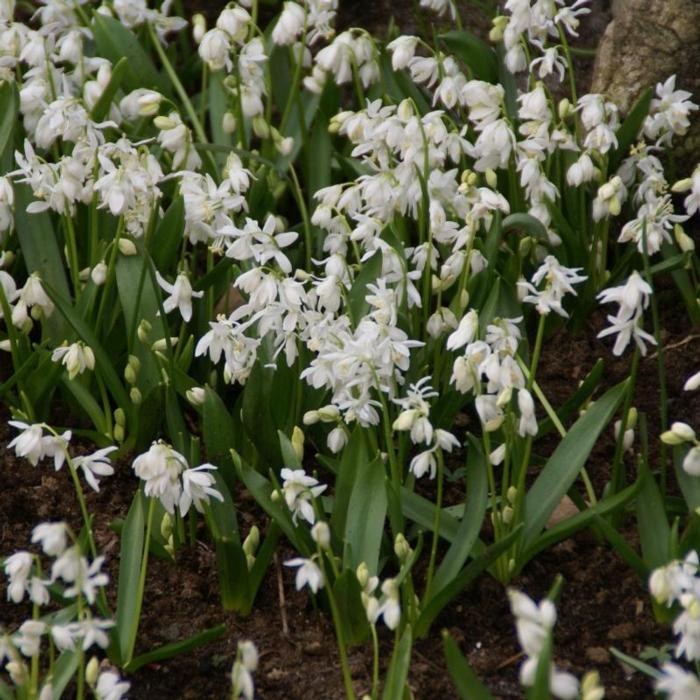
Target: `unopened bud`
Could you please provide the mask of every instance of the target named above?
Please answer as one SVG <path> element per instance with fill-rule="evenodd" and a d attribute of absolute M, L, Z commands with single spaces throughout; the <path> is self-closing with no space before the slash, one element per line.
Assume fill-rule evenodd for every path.
<path fill-rule="evenodd" d="M 321 549 L 325 550 L 329 548 L 330 546 L 331 535 L 329 525 L 324 521 L 317 521 L 311 529 L 311 535 L 313 540 L 318 544 Z"/>
<path fill-rule="evenodd" d="M 492 27 L 489 32 L 488 37 L 491 42 L 495 43 L 500 42 L 503 38 L 505 29 L 508 23 L 508 17 L 504 15 L 500 15 L 493 18 L 492 23 Z"/>
<path fill-rule="evenodd" d="M 573 114 L 573 108 L 571 102 L 567 98 L 563 98 L 558 105 L 558 113 L 559 119 L 563 121 Z"/>
<path fill-rule="evenodd" d="M 297 457 L 300 462 L 303 460 L 304 452 L 304 443 L 305 437 L 303 431 L 297 426 L 295 426 L 292 432 L 291 443 Z"/>
<path fill-rule="evenodd" d="M 194 406 L 199 406 L 203 405 L 206 396 L 205 391 L 202 387 L 194 387 L 186 391 L 186 397 L 190 404 Z"/>
<path fill-rule="evenodd" d="M 142 400 L 142 395 L 140 391 L 137 387 L 133 387 L 130 391 L 130 398 L 132 402 L 136 405 L 140 404 Z"/>
<path fill-rule="evenodd" d="M 695 244 L 692 238 L 688 236 L 680 225 L 676 224 L 674 227 L 674 235 L 676 242 L 681 250 L 685 252 L 695 251 Z"/>
<path fill-rule="evenodd" d="M 410 555 L 412 551 L 410 545 L 403 534 L 399 533 L 395 538 L 394 549 L 395 554 L 400 562 L 403 564 L 407 559 Z"/>
<path fill-rule="evenodd" d="M 115 441 L 119 443 L 123 443 L 125 436 L 125 432 L 123 426 L 119 425 L 116 425 L 113 430 L 113 436 Z"/>
<path fill-rule="evenodd" d="M 258 138 L 265 139 L 270 136 L 270 128 L 267 122 L 263 116 L 259 115 L 254 117 L 252 121 L 253 130 L 255 134 Z"/>
<path fill-rule="evenodd" d="M 162 131 L 166 131 L 174 128 L 179 125 L 175 121 L 168 117 L 160 115 L 154 118 L 153 122 L 156 128 Z"/>
<path fill-rule="evenodd" d="M 692 178 L 684 178 L 674 183 L 671 189 L 674 193 L 679 193 L 687 191 L 691 189 L 693 184 Z"/>
<path fill-rule="evenodd" d="M 145 344 L 149 342 L 149 337 L 152 327 L 149 321 L 144 318 L 140 323 L 137 330 L 137 335 L 140 341 Z"/>
<path fill-rule="evenodd" d="M 271 493 L 270 497 L 273 502 L 277 502 L 281 500 L 282 497 L 280 492 L 278 489 L 274 489 Z"/>
<path fill-rule="evenodd" d="M 133 256 L 137 254 L 137 249 L 133 241 L 127 238 L 120 238 L 118 244 L 119 251 L 126 256 Z"/>
<path fill-rule="evenodd" d="M 119 406 L 113 413 L 116 424 L 119 425 L 124 426 L 126 422 L 125 411 Z"/>
<path fill-rule="evenodd" d="M 137 98 L 139 116 L 153 116 L 159 111 L 160 105 L 163 99 L 162 95 L 154 91 L 148 91 Z"/>
<path fill-rule="evenodd" d="M 260 540 L 260 535 L 259 528 L 255 525 L 253 525 L 243 543 L 243 550 L 246 555 L 254 555 L 259 546 Z"/>
<path fill-rule="evenodd" d="M 225 134 L 232 134 L 236 131 L 237 123 L 235 117 L 231 112 L 225 112 L 222 118 L 222 128 Z"/>
<path fill-rule="evenodd" d="M 356 576 L 361 588 L 365 588 L 369 579 L 369 570 L 365 562 L 361 562 L 358 566 L 356 570 Z"/>
<path fill-rule="evenodd" d="M 160 532 L 163 538 L 167 540 L 171 536 L 173 532 L 173 519 L 171 515 L 166 511 L 163 516 L 161 521 L 160 528 Z"/>
<path fill-rule="evenodd" d="M 514 486 L 510 486 L 507 491 L 506 496 L 507 499 L 510 504 L 514 504 L 517 498 L 518 492 L 517 488 Z"/>
<path fill-rule="evenodd" d="M 509 524 L 512 522 L 514 513 L 512 506 L 505 506 L 502 511 L 502 519 L 505 524 Z"/>
<path fill-rule="evenodd" d="M 495 171 L 489 168 L 485 172 L 485 178 L 488 185 L 493 189 L 497 189 L 498 180 L 497 175 Z"/>
<path fill-rule="evenodd" d="M 303 425 L 312 425 L 318 423 L 320 419 L 319 412 L 315 410 L 311 410 L 304 413 L 303 420 Z"/>
<path fill-rule="evenodd" d="M 193 39 L 198 46 L 201 42 L 206 32 L 206 20 L 203 14 L 197 13 L 192 17 L 193 31 Z"/>
<path fill-rule="evenodd" d="M 85 679 L 90 686 L 94 686 L 96 684 L 99 673 L 99 662 L 96 656 L 92 656 L 85 669 Z"/>
<path fill-rule="evenodd" d="M 124 370 L 124 377 L 127 382 L 131 385 L 135 384 L 136 380 L 136 373 L 131 365 L 127 365 Z"/>
<path fill-rule="evenodd" d="M 107 269 L 107 265 L 101 261 L 95 265 L 92 269 L 90 275 L 93 282 L 96 286 L 100 286 L 104 283 L 106 279 Z"/>

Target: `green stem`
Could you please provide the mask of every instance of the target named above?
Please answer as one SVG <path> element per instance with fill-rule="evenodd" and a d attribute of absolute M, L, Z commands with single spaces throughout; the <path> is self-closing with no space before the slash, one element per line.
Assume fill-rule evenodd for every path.
<path fill-rule="evenodd" d="M 71 216 L 65 215 L 63 217 L 65 231 L 67 254 L 71 280 L 73 287 L 76 301 L 80 294 L 79 263 L 75 230 Z"/>
<path fill-rule="evenodd" d="M 120 216 L 115 237 L 112 243 L 112 248 L 105 281 L 103 287 L 95 325 L 93 327 L 99 337 L 102 320 L 105 312 L 107 299 L 112 285 L 114 281 L 117 257 L 119 252 L 119 241 L 124 229 L 124 217 Z"/>
<path fill-rule="evenodd" d="M 424 596 L 424 600 L 426 603 L 429 599 L 435 566 L 438 542 L 443 495 L 444 469 L 444 462 L 441 448 L 436 451 L 437 457 L 437 493 L 435 514 L 433 524 L 433 535 Z"/>
<path fill-rule="evenodd" d="M 302 218 L 304 235 L 305 249 L 305 262 L 307 271 L 312 269 L 311 261 L 312 251 L 312 239 L 311 224 L 302 189 L 293 164 L 290 162 L 289 167 L 289 171 L 291 178 L 293 193 L 300 211 Z"/>
<path fill-rule="evenodd" d="M 635 391 L 640 354 L 639 348 L 635 347 L 634 353 L 632 359 L 630 374 L 630 384 L 626 393 L 622 411 L 620 430 L 617 438 L 616 445 L 611 471 L 611 496 L 617 493 L 624 487 L 624 463 L 623 459 L 624 447 L 624 435 L 627 428 L 629 412 Z"/>
<path fill-rule="evenodd" d="M 378 696 L 379 668 L 379 648 L 378 637 L 375 624 L 370 624 L 370 628 L 372 636 L 373 648 L 373 664 L 372 687 L 371 696 L 372 700 L 376 700 Z"/>

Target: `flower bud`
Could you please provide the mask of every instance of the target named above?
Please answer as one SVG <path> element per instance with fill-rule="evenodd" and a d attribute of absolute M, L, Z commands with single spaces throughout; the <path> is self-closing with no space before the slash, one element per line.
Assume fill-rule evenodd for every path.
<path fill-rule="evenodd" d="M 509 524 L 513 521 L 514 509 L 510 506 L 505 506 L 502 511 L 502 519 L 505 524 Z"/>
<path fill-rule="evenodd" d="M 279 490 L 278 489 L 274 489 L 271 493 L 270 497 L 273 502 L 277 502 L 281 500 L 282 496 Z"/>
<path fill-rule="evenodd" d="M 662 435 L 662 440 L 668 444 L 680 444 L 684 442 L 694 442 L 696 439 L 695 431 L 687 424 L 682 422 L 674 422 L 671 427 L 671 429 Z M 666 434 L 671 433 L 677 441 L 675 442 L 669 442 L 663 438 Z"/>
<path fill-rule="evenodd" d="M 199 406 L 203 405 L 205 398 L 205 390 L 201 387 L 194 387 L 186 391 L 186 397 L 190 404 L 194 406 Z"/>
<path fill-rule="evenodd" d="M 695 250 L 695 244 L 692 238 L 688 236 L 680 225 L 676 224 L 674 227 L 674 236 L 677 243 L 682 252 L 689 252 Z"/>
<path fill-rule="evenodd" d="M 172 535 L 173 531 L 173 519 L 171 515 L 166 511 L 163 515 L 160 526 L 160 532 L 163 538 L 167 540 Z"/>
<path fill-rule="evenodd" d="M 573 114 L 573 108 L 570 101 L 566 98 L 563 98 L 558 105 L 558 113 L 559 119 L 563 121 Z"/>
<path fill-rule="evenodd" d="M 485 172 L 485 177 L 486 181 L 490 188 L 496 189 L 498 184 L 498 180 L 497 175 L 495 171 L 489 168 Z"/>
<path fill-rule="evenodd" d="M 237 125 L 236 120 L 233 114 L 229 110 L 222 116 L 222 130 L 227 134 L 232 134 L 235 132 Z"/>
<path fill-rule="evenodd" d="M 255 525 L 253 525 L 243 543 L 243 550 L 246 555 L 254 555 L 258 548 L 260 541 L 260 533 L 259 528 Z"/>
<path fill-rule="evenodd" d="M 5 665 L 5 669 L 9 674 L 14 685 L 20 687 L 25 685 L 29 681 L 29 676 L 26 664 L 21 661 L 13 660 L 15 661 L 10 661 Z"/>
<path fill-rule="evenodd" d="M 334 404 L 330 404 L 322 407 L 318 410 L 318 415 L 320 420 L 325 423 L 329 423 L 338 421 L 340 417 L 340 411 Z"/>
<path fill-rule="evenodd" d="M 692 391 L 697 390 L 700 386 L 700 371 L 688 378 L 684 385 L 684 391 Z"/>
<path fill-rule="evenodd" d="M 126 256 L 132 256 L 137 254 L 137 250 L 134 242 L 127 238 L 120 238 L 118 244 L 119 251 Z"/>
<path fill-rule="evenodd" d="M 517 488 L 514 486 L 510 486 L 507 491 L 506 496 L 507 499 L 510 504 L 514 504 L 517 498 L 518 492 Z"/>
<path fill-rule="evenodd" d="M 263 139 L 267 139 L 270 135 L 270 128 L 264 117 L 259 115 L 254 117 L 252 121 L 253 131 L 257 137 Z"/>
<path fill-rule="evenodd" d="M 361 562 L 358 566 L 356 570 L 356 576 L 359 584 L 361 588 L 365 588 L 369 579 L 369 570 L 365 562 Z"/>
<path fill-rule="evenodd" d="M 153 116 L 159 111 L 160 105 L 163 99 L 162 95 L 154 91 L 146 91 L 145 93 L 139 96 L 137 100 L 138 112 L 140 116 Z"/>
<path fill-rule="evenodd" d="M 312 410 L 305 412 L 302 420 L 304 425 L 311 425 L 315 424 L 319 422 L 320 418 L 319 412 L 315 410 Z"/>
<path fill-rule="evenodd" d="M 125 412 L 120 406 L 113 412 L 114 419 L 117 425 L 124 426 L 126 421 Z"/>
<path fill-rule="evenodd" d="M 168 117 L 164 116 L 156 116 L 153 122 L 155 127 L 161 131 L 166 131 L 174 128 L 179 125 L 175 121 Z"/>
<path fill-rule="evenodd" d="M 297 457 L 300 462 L 303 460 L 304 452 L 304 445 L 305 437 L 303 431 L 298 426 L 294 426 L 292 433 L 291 442 Z"/>
<path fill-rule="evenodd" d="M 124 377 L 128 384 L 132 385 L 136 383 L 136 373 L 131 365 L 127 365 L 124 370 Z"/>
<path fill-rule="evenodd" d="M 326 550 L 330 547 L 331 533 L 328 524 L 324 521 L 318 520 L 311 529 L 311 537 L 319 546 L 322 550 Z"/>
<path fill-rule="evenodd" d="M 692 188 L 693 182 L 692 178 L 685 178 L 680 180 L 673 184 L 671 188 L 672 192 L 679 193 L 687 191 Z"/>
<path fill-rule="evenodd" d="M 140 341 L 145 344 L 149 342 L 149 336 L 152 329 L 151 323 L 144 318 L 140 323 L 137 330 L 137 335 Z"/>
<path fill-rule="evenodd" d="M 206 20 L 203 14 L 197 13 L 192 17 L 193 33 L 193 38 L 196 44 L 199 45 L 206 32 Z"/>
<path fill-rule="evenodd" d="M 92 656 L 85 669 L 85 679 L 90 686 L 94 686 L 96 684 L 99 673 L 99 662 L 96 656 Z"/>
<path fill-rule="evenodd" d="M 125 438 L 125 432 L 123 426 L 119 425 L 114 426 L 113 434 L 114 440 L 119 443 L 123 442 Z"/>
<path fill-rule="evenodd" d="M 102 261 L 93 266 L 90 276 L 93 282 L 96 286 L 100 286 L 104 283 L 106 279 L 107 269 L 107 265 Z"/>
<path fill-rule="evenodd" d="M 130 398 L 132 402 L 136 405 L 140 404 L 142 400 L 142 395 L 140 391 L 137 387 L 133 387 L 130 391 Z"/>
<path fill-rule="evenodd" d="M 505 29 L 508 24 L 508 17 L 504 15 L 500 15 L 493 18 L 492 23 L 492 27 L 489 32 L 488 37 L 492 43 L 499 43 L 503 38 Z"/>
<path fill-rule="evenodd" d="M 410 555 L 412 551 L 410 546 L 404 535 L 400 533 L 395 537 L 394 550 L 395 554 L 399 561 L 403 564 L 407 559 Z"/>

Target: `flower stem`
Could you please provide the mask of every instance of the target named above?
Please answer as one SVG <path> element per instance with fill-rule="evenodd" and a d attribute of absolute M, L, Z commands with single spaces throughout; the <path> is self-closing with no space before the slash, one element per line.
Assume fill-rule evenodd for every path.
<path fill-rule="evenodd" d="M 370 624 L 370 628 L 372 636 L 373 648 L 373 666 L 372 685 L 371 698 L 375 700 L 378 696 L 379 666 L 379 648 L 378 637 L 375 624 Z"/>
<path fill-rule="evenodd" d="M 435 514 L 433 524 L 433 535 L 424 595 L 424 601 L 427 602 L 431 591 L 431 586 L 434 573 L 437 549 L 439 538 L 439 532 L 443 494 L 444 470 L 444 462 L 442 449 L 436 450 L 437 462 L 437 493 Z"/>

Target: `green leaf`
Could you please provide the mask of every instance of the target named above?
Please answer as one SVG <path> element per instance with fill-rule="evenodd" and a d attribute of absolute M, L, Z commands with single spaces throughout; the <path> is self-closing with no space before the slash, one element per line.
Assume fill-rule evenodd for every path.
<path fill-rule="evenodd" d="M 526 549 L 532 545 L 544 527 L 551 514 L 572 485 L 586 461 L 601 432 L 609 423 L 628 388 L 629 379 L 607 391 L 604 396 L 597 400 L 575 424 L 559 444 L 528 492 L 525 501 L 525 512 L 523 538 L 523 547 Z"/>
<path fill-rule="evenodd" d="M 676 477 L 689 511 L 694 511 L 700 507 L 700 479 L 687 473 L 682 465 L 684 459 L 689 449 L 687 446 L 675 446 L 673 449 L 673 459 Z"/>
<path fill-rule="evenodd" d="M 621 491 L 600 501 L 596 504 L 568 518 L 545 530 L 535 541 L 532 547 L 525 552 L 520 559 L 521 568 L 539 553 L 548 549 L 558 542 L 570 537 L 576 532 L 596 522 L 599 517 L 615 513 L 621 509 L 637 495 L 641 486 L 641 480 L 638 479 L 635 483 Z"/>
<path fill-rule="evenodd" d="M 486 511 L 488 496 L 488 479 L 486 459 L 473 436 L 469 436 L 469 443 L 467 451 L 467 495 L 463 517 L 455 537 L 440 565 L 433 580 L 432 591 L 437 593 L 457 575 L 467 560 L 480 531 Z"/>
<path fill-rule="evenodd" d="M 222 605 L 225 610 L 235 611 L 245 615 L 250 611 L 251 594 L 250 589 L 250 578 L 245 554 L 240 543 L 232 542 L 216 541 L 216 554 L 218 578 Z"/>
<path fill-rule="evenodd" d="M 182 242 L 184 230 L 184 199 L 178 194 L 173 199 L 164 215 L 155 228 L 149 241 L 148 250 L 157 269 L 162 270 L 172 270 L 176 264 Z"/>
<path fill-rule="evenodd" d="M 108 59 L 114 64 L 118 62 L 123 56 L 127 61 L 122 82 L 126 90 L 132 91 L 138 88 L 149 88 L 157 90 L 166 96 L 170 93 L 168 83 L 157 70 L 149 55 L 143 48 L 134 34 L 122 23 L 114 18 L 95 12 L 93 16 L 92 30 L 98 53 Z"/>
<path fill-rule="evenodd" d="M 649 113 L 653 92 L 651 87 L 645 90 L 640 96 L 637 101 L 616 133 L 618 144 L 617 148 L 611 153 L 608 171 L 612 172 L 616 171 L 619 165 L 628 152 L 630 147 L 636 142 L 645 119 Z"/>
<path fill-rule="evenodd" d="M 647 464 L 642 460 L 640 471 L 641 488 L 636 503 L 636 511 L 641 548 L 644 561 L 650 570 L 664 565 L 672 558 L 670 550 L 670 541 L 671 531 L 666 514 L 663 499 L 655 480 Z"/>
<path fill-rule="evenodd" d="M 26 208 L 34 199 L 31 189 L 26 184 L 14 183 L 15 203 L 15 227 L 26 265 L 28 274 L 37 272 L 43 281 L 67 300 L 70 295 L 64 263 L 48 211 L 33 214 L 27 213 Z M 57 345 L 66 338 L 66 327 L 58 315 L 54 314 L 45 321 L 51 337 Z"/>
<path fill-rule="evenodd" d="M 53 697 L 60 698 L 76 672 L 78 667 L 78 652 L 67 650 L 60 654 L 54 666 L 54 670 L 51 682 L 53 693 Z"/>
<path fill-rule="evenodd" d="M 405 691 L 410 663 L 412 648 L 412 635 L 411 626 L 407 625 L 398 643 L 395 647 L 389 667 L 382 697 L 383 700 L 403 700 Z"/>
<path fill-rule="evenodd" d="M 46 284 L 44 286 L 47 293 L 64 319 L 81 340 L 91 347 L 95 356 L 95 371 L 101 374 L 110 392 L 119 406 L 126 408 L 132 405 L 120 380 L 113 367 L 113 362 L 98 340 L 90 326 L 76 312 L 65 298 L 59 294 L 53 286 Z"/>
<path fill-rule="evenodd" d="M 112 102 L 124 79 L 129 66 L 128 59 L 124 56 L 113 65 L 109 82 L 97 101 L 91 111 L 91 119 L 96 122 L 101 122 L 109 113 Z"/>
<path fill-rule="evenodd" d="M 230 450 L 236 446 L 234 423 L 224 403 L 216 391 L 209 387 L 205 387 L 204 402 L 202 406 L 202 428 L 207 460 L 217 466 L 229 489 L 233 488 L 235 473 L 231 456 Z"/>
<path fill-rule="evenodd" d="M 660 679 L 663 674 L 657 669 L 645 663 L 640 660 L 630 656 L 613 647 L 609 650 L 614 656 L 625 664 L 642 673 L 655 679 Z"/>
<path fill-rule="evenodd" d="M 403 514 L 426 531 L 432 531 L 435 517 L 435 504 L 402 486 L 401 491 L 401 501 Z M 439 532 L 441 537 L 451 543 L 455 541 L 460 527 L 460 521 L 444 509 L 440 517 Z"/>
<path fill-rule="evenodd" d="M 229 109 L 229 99 L 223 84 L 225 76 L 225 71 L 219 70 L 210 72 L 209 81 L 209 113 L 210 131 L 212 135 L 214 144 L 222 145 L 228 147 L 233 146 L 233 135 L 226 132 L 223 128 L 223 116 Z"/>
<path fill-rule="evenodd" d="M 516 230 L 522 231 L 541 242 L 548 242 L 548 237 L 545 226 L 536 218 L 529 214 L 523 213 L 515 213 L 506 217 L 502 223 L 503 231 Z"/>
<path fill-rule="evenodd" d="M 14 692 L 11 689 L 1 678 L 0 680 L 0 700 L 16 700 Z"/>
<path fill-rule="evenodd" d="M 70 380 L 66 374 L 61 379 L 63 385 L 73 396 L 81 407 L 90 418 L 96 430 L 103 435 L 109 437 L 110 434 L 105 416 L 101 407 L 97 402 L 88 388 L 78 380 Z"/>
<path fill-rule="evenodd" d="M 0 85 L 0 174 L 3 174 L 11 169 L 13 165 L 14 135 L 16 126 L 19 124 L 17 117 L 18 101 L 18 95 L 16 85 L 13 81 L 3 81 Z"/>
<path fill-rule="evenodd" d="M 387 508 L 387 497 L 384 483 L 386 476 L 382 460 L 378 455 L 373 461 L 359 464 L 349 503 L 344 534 L 344 542 L 350 549 L 350 561 L 344 560 L 344 567 L 355 570 L 360 563 L 365 562 L 371 575 L 377 575 L 379 555 Z"/>
<path fill-rule="evenodd" d="M 539 656 L 537 658 L 537 665 L 534 684 L 527 690 L 527 700 L 551 700 L 550 689 L 551 665 L 552 643 L 552 634 L 551 629 L 547 634 L 542 646 Z"/>
<path fill-rule="evenodd" d="M 133 673 L 145 665 L 161 661 L 189 652 L 198 647 L 211 642 L 217 639 L 223 635 L 227 629 L 225 624 L 221 624 L 214 627 L 207 629 L 192 636 L 184 640 L 159 647 L 135 658 L 127 665 L 126 669 L 129 673 Z"/>
<path fill-rule="evenodd" d="M 335 482 L 335 498 L 330 522 L 331 530 L 338 533 L 345 531 L 346 518 L 353 486 L 357 479 L 360 465 L 368 463 L 371 457 L 366 431 L 359 424 L 353 431 L 342 453 Z"/>
<path fill-rule="evenodd" d="M 129 662 L 136 636 L 139 620 L 135 619 L 139 608 L 138 593 L 145 534 L 145 503 L 141 491 L 137 491 L 130 507 L 122 530 L 120 556 L 118 591 L 117 595 L 116 634 L 118 645 L 118 656 L 122 665 Z"/>
<path fill-rule="evenodd" d="M 377 250 L 369 259 L 364 262 L 359 273 L 356 277 L 348 294 L 348 313 L 356 326 L 367 312 L 369 308 L 369 303 L 365 300 L 368 293 L 367 285 L 375 282 L 381 273 L 383 258 L 381 251 Z"/>
<path fill-rule="evenodd" d="M 285 466 L 294 469 L 301 469 L 302 465 L 296 452 L 290 440 L 283 432 L 278 430 L 278 435 L 283 462 Z"/>
<path fill-rule="evenodd" d="M 368 638 L 369 628 L 366 612 L 361 598 L 362 590 L 359 584 L 355 571 L 347 569 L 338 576 L 333 585 L 333 591 L 343 626 L 343 631 L 346 643 L 353 645 L 362 643 Z"/>
<path fill-rule="evenodd" d="M 494 697 L 478 677 L 462 654 L 457 644 L 449 635 L 447 631 L 443 631 L 443 647 L 449 673 L 459 696 L 463 700 L 494 700 Z"/>
<path fill-rule="evenodd" d="M 465 30 L 456 30 L 437 36 L 441 41 L 460 59 L 467 65 L 475 79 L 493 83 L 498 82 L 498 58 L 492 47 L 472 33 Z"/>

